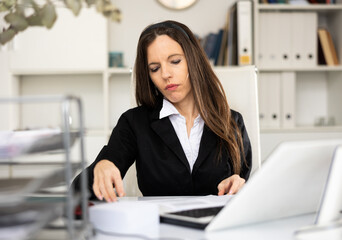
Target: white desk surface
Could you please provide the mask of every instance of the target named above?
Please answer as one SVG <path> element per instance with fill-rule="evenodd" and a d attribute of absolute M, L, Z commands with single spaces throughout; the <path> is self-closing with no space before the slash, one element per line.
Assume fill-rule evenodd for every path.
<path fill-rule="evenodd" d="M 158 239 L 165 240 L 224 240 L 276 240 L 290 240 L 294 239 L 294 231 L 301 227 L 311 224 L 314 218 L 314 213 L 309 215 L 304 215 L 296 217 L 283 219 L 275 221 L 263 223 L 221 231 L 213 232 L 206 232 L 199 230 L 160 223 L 159 237 L 154 237 L 150 239 L 156 240 Z M 127 237 L 117 236 L 117 237 L 98 234 L 93 240 L 126 239 L 132 240 L 139 239 L 144 239 L 142 238 Z"/>
<path fill-rule="evenodd" d="M 275 221 L 256 224 L 238 228 L 228 229 L 223 231 L 211 232 L 210 233 L 199 230 L 171 225 L 162 223 L 159 227 L 159 236 L 143 237 L 133 237 L 129 236 L 125 237 L 121 236 L 111 236 L 99 234 L 96 234 L 92 240 L 170 240 L 295 240 L 294 231 L 301 227 L 308 225 L 312 223 L 315 215 L 313 214 L 309 214 L 290 218 L 282 219 Z M 62 240 L 69 239 L 65 231 L 51 230 L 44 230 L 33 238 L 36 240 Z"/>
<path fill-rule="evenodd" d="M 281 219 L 274 221 L 267 222 L 243 226 L 244 227 L 233 228 L 221 231 L 210 232 L 184 227 L 161 223 L 159 227 L 159 237 L 154 236 L 150 238 L 140 238 L 117 236 L 109 236 L 98 234 L 95 236 L 94 240 L 124 239 L 137 240 L 135 239 L 172 240 L 179 240 L 183 239 L 190 240 L 228 240 L 243 240 L 247 239 L 260 240 L 290 240 L 295 239 L 294 232 L 298 229 L 305 226 L 310 225 L 314 222 L 315 214 L 308 214 L 294 217 Z M 134 198 L 126 198 L 126 200 L 134 200 Z"/>

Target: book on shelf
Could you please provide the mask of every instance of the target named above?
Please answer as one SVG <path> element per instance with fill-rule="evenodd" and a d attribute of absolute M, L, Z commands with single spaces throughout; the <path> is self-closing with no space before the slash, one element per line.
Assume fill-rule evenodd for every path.
<path fill-rule="evenodd" d="M 319 63 L 326 63 L 326 65 L 331 66 L 339 65 L 339 62 L 334 44 L 332 40 L 332 38 L 329 31 L 327 29 L 323 28 L 319 28 L 318 30 L 319 48 L 321 48 L 321 52 L 323 53 L 324 60 L 319 61 Z"/>
<path fill-rule="evenodd" d="M 219 53 L 218 58 L 216 64 L 218 66 L 223 66 L 228 65 L 227 57 L 228 57 L 227 53 L 228 43 L 229 23 L 229 11 L 226 16 L 226 22 L 224 26 L 222 34 L 222 38 Z"/>
<path fill-rule="evenodd" d="M 220 65 L 218 64 L 219 60 L 219 56 L 221 48 L 222 41 L 223 37 L 224 30 L 222 29 L 221 28 L 217 34 L 217 38 L 215 43 L 215 47 L 213 53 L 212 58 L 214 62 L 214 65 L 216 66 Z"/>
<path fill-rule="evenodd" d="M 228 9 L 224 26 L 215 33 L 212 32 L 203 37 L 200 42 L 208 58 L 212 65 L 217 66 L 240 65 L 248 65 L 252 64 L 253 58 L 252 40 L 253 36 L 252 11 L 252 2 L 249 0 L 240 0 Z"/>
<path fill-rule="evenodd" d="M 215 60 L 214 59 L 214 54 L 218 37 L 218 33 L 209 33 L 208 35 L 203 38 L 203 47 L 206 54 L 210 62 L 212 62 L 214 65 Z"/>

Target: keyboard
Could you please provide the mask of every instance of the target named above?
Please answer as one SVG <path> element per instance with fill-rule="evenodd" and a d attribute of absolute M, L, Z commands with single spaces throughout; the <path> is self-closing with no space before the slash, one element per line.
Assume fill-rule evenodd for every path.
<path fill-rule="evenodd" d="M 222 206 L 218 207 L 212 207 L 206 208 L 194 209 L 182 211 L 175 212 L 169 213 L 172 214 L 182 216 L 192 217 L 195 218 L 199 218 L 204 217 L 217 215 L 216 214 L 224 207 Z"/>

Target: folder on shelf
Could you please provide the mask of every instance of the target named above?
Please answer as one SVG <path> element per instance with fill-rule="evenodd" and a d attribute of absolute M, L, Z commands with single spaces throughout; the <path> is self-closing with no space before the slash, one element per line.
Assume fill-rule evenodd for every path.
<path fill-rule="evenodd" d="M 332 66 L 339 65 L 339 60 L 338 60 L 336 51 L 333 43 L 332 38 L 328 30 L 323 28 L 319 28 L 318 30 L 318 34 L 319 40 L 323 53 L 325 61 L 327 65 Z"/>
<path fill-rule="evenodd" d="M 259 57 L 258 55 L 259 63 L 259 67 L 265 68 L 274 67 L 279 67 L 281 58 L 278 52 L 279 50 L 279 45 L 281 33 L 279 26 L 280 17 L 279 19 L 279 13 L 269 12 L 262 12 L 259 16 Z"/>
<path fill-rule="evenodd" d="M 278 35 L 274 37 L 277 38 L 275 42 L 276 44 L 274 48 L 272 48 L 275 52 L 274 54 L 278 57 L 279 61 L 272 64 L 276 64 L 276 67 L 289 67 L 293 66 L 294 57 L 293 50 L 293 35 L 292 33 L 293 29 L 293 25 L 291 20 L 292 14 L 291 12 L 283 12 L 281 13 L 275 13 L 272 17 L 277 18 L 276 23 L 277 21 L 278 25 L 271 29 L 277 28 L 278 34 Z M 274 21 L 271 21 L 271 25 L 272 23 Z"/>
<path fill-rule="evenodd" d="M 291 36 L 292 42 L 292 56 L 293 60 L 292 65 L 298 67 L 315 67 L 317 64 L 317 40 L 316 33 L 317 29 L 318 19 L 317 13 L 311 12 L 292 12 L 291 15 L 291 24 L 292 32 Z"/>
<path fill-rule="evenodd" d="M 259 47 L 259 54 L 258 58 L 260 67 L 273 68 L 302 67 L 312 67 L 316 66 L 317 60 L 317 43 L 316 34 L 318 13 L 307 12 L 309 13 L 285 12 L 261 12 L 259 19 L 259 32 L 260 36 Z"/>
<path fill-rule="evenodd" d="M 263 128 L 279 128 L 280 126 L 280 81 L 281 83 L 280 73 L 259 73 L 259 105 L 260 127 Z"/>
<path fill-rule="evenodd" d="M 266 34 L 267 30 L 267 27 L 265 26 L 267 23 L 266 19 L 264 19 L 268 17 L 263 13 L 261 13 L 260 12 L 258 21 L 259 31 L 259 37 L 258 46 L 259 52 L 258 50 L 258 55 L 256 56 L 259 67 L 263 67 L 268 64 L 266 64 L 266 54 L 267 42 L 266 44 L 267 38 Z"/>
<path fill-rule="evenodd" d="M 250 65 L 252 62 L 252 38 L 253 34 L 252 19 L 252 2 L 248 0 L 242 0 L 244 1 L 239 1 L 235 4 L 237 4 L 237 43 L 238 61 L 238 65 Z"/>
<path fill-rule="evenodd" d="M 281 107 L 282 105 L 281 112 L 281 126 L 285 128 L 291 128 L 295 127 L 295 114 L 296 92 L 296 76 L 295 72 L 282 72 L 281 75 Z"/>

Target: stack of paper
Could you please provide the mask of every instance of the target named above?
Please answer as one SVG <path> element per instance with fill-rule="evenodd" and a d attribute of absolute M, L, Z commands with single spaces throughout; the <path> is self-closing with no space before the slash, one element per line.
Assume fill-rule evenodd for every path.
<path fill-rule="evenodd" d="M 168 212 L 180 211 L 199 208 L 217 207 L 226 205 L 226 204 L 234 195 L 225 195 L 221 196 L 211 195 L 205 196 L 196 196 L 174 197 L 154 197 L 148 198 L 150 197 L 144 197 L 140 200 L 147 201 L 157 204 L 161 213 Z M 124 201 L 127 199 L 123 198 L 122 200 Z"/>
<path fill-rule="evenodd" d="M 63 139 L 63 134 L 60 129 L 38 129 L 40 130 L 18 131 L 0 131 L 0 159 L 6 159 L 15 157 L 19 156 L 23 154 L 41 152 L 55 150 L 64 148 Z M 77 136 L 78 135 L 75 133 L 70 134 L 71 140 L 71 144 L 73 144 Z"/>

